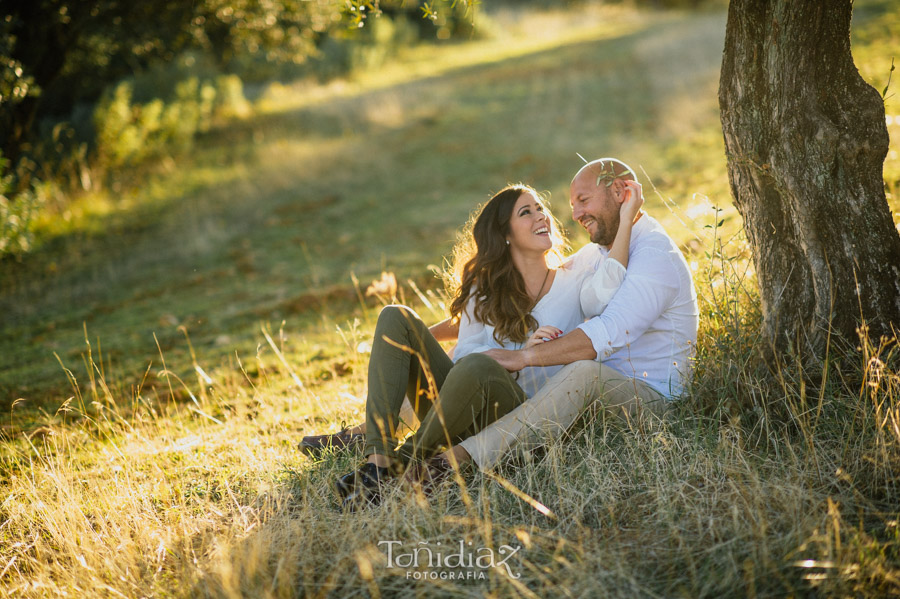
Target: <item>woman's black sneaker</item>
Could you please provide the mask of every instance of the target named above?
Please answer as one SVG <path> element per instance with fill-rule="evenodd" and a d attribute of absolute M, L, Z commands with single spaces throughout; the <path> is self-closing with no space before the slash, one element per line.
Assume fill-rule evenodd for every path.
<path fill-rule="evenodd" d="M 370 505 L 377 505 L 381 498 L 381 486 L 388 480 L 395 477 L 391 468 L 379 467 L 372 463 L 367 462 L 355 471 L 344 475 L 337 479 L 335 486 L 338 493 L 342 500 L 342 508 L 352 512 Z"/>

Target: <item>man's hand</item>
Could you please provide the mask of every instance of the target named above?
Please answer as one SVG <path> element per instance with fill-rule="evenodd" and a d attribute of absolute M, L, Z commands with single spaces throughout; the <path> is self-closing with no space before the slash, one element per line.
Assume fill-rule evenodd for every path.
<path fill-rule="evenodd" d="M 518 372 L 527 366 L 525 358 L 525 350 L 515 350 L 491 349 L 484 352 L 484 354 L 494 359 L 509 372 Z"/>

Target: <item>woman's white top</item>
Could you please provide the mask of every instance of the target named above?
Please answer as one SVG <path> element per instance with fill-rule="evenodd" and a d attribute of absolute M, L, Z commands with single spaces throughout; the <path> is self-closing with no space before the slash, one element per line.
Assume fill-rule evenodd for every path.
<path fill-rule="evenodd" d="M 591 275 L 587 277 L 581 288 L 580 297 L 582 310 L 586 318 L 601 315 L 625 280 L 626 268 L 614 258 L 606 257 L 600 264 L 597 270 Z"/>
<path fill-rule="evenodd" d="M 565 265 L 557 270 L 549 291 L 537 303 L 531 313 L 540 326 L 551 326 L 561 329 L 564 334 L 570 332 L 586 319 L 581 306 L 582 285 L 592 281 L 591 272 L 578 271 L 569 265 Z M 460 320 L 457 346 L 454 353 L 454 362 L 469 354 L 484 352 L 490 349 L 521 349 L 525 343 L 517 343 L 506 340 L 502 343 L 497 342 L 493 335 L 495 327 L 476 321 L 473 316 L 475 299 L 471 297 Z M 562 365 L 545 367 L 527 367 L 518 373 L 517 382 L 529 398 L 533 396 L 546 380 L 561 369 Z M 596 307 L 598 300 L 595 296 L 591 308 Z M 608 281 L 603 284 L 608 287 Z"/>

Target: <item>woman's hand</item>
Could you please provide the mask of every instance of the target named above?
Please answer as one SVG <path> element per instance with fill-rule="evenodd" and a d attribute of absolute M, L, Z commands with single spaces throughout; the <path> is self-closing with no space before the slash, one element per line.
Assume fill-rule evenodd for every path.
<path fill-rule="evenodd" d="M 526 349 L 561 336 L 564 332 L 556 327 L 548 326 L 541 326 L 527 339 L 522 349 Z"/>
<path fill-rule="evenodd" d="M 638 182 L 629 180 L 622 180 L 623 187 L 622 191 L 624 198 L 620 207 L 620 219 L 628 222 L 632 222 L 641 208 L 644 202 L 641 185 Z"/>

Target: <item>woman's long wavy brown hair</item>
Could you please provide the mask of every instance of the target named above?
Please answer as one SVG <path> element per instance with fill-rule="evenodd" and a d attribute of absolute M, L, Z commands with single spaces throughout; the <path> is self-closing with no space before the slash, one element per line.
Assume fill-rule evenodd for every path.
<path fill-rule="evenodd" d="M 531 187 L 520 184 L 506 186 L 477 211 L 477 216 L 472 216 L 454 250 L 452 266 L 448 274 L 448 285 L 451 297 L 450 313 L 452 321 L 458 321 L 471 297 L 475 297 L 474 319 L 494 327 L 494 338 L 499 343 L 509 340 L 520 343 L 526 340 L 530 332 L 537 328 L 537 323 L 531 313 L 535 303 L 527 293 L 523 278 L 513 263 L 506 238 L 509 233 L 512 212 L 519 197 L 526 193 L 532 194 L 544 205 L 544 199 Z M 548 252 L 548 265 L 554 267 L 561 264 L 565 242 L 559 223 L 545 207 L 553 246 Z"/>

